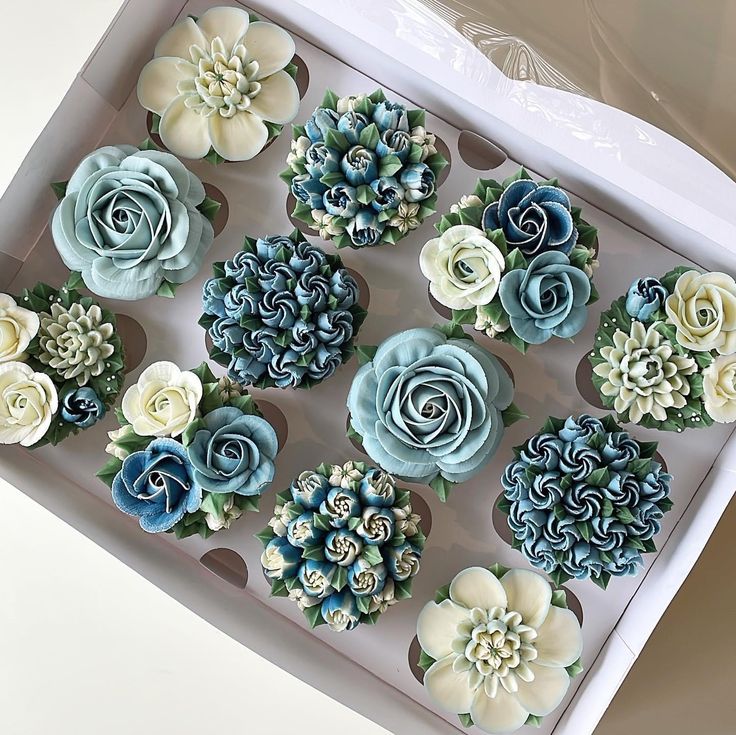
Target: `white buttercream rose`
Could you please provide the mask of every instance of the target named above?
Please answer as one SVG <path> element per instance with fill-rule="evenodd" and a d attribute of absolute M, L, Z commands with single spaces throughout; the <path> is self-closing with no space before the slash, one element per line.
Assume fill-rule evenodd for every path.
<path fill-rule="evenodd" d="M 202 384 L 198 377 L 192 372 L 180 370 L 174 363 L 162 361 L 153 364 L 141 373 L 137 383 L 129 388 L 122 399 L 122 411 L 127 421 L 132 425 L 135 432 L 142 436 L 178 436 L 196 416 L 199 403 L 202 397 Z"/>
<path fill-rule="evenodd" d="M 6 294 L 0 293 L 0 363 L 23 359 L 25 351 L 40 329 L 40 318 L 36 312 L 20 307 L 12 297 Z"/>
<path fill-rule="evenodd" d="M 678 279 L 673 292 L 666 300 L 665 307 L 669 320 L 677 327 L 676 339 L 684 347 L 694 351 L 704 351 L 717 350 L 718 354 L 729 355 L 736 352 L 736 283 L 732 277 L 726 274 L 717 272 L 700 273 L 694 270 L 683 273 Z"/>
<path fill-rule="evenodd" d="M 736 421 L 736 355 L 719 355 L 703 372 L 703 397 L 705 409 L 710 416 L 718 423 L 731 423 Z"/>
<path fill-rule="evenodd" d="M 34 372 L 28 365 L 18 362 L 8 362 L 0 365 L 0 444 L 20 444 L 24 446 L 31 446 L 37 443 L 47 431 L 51 421 L 58 408 L 58 396 L 54 384 L 46 374 Z"/>
<path fill-rule="evenodd" d="M 457 225 L 449 228 L 441 236 L 426 243 L 420 254 L 420 265 L 422 272 L 430 282 L 430 291 L 436 300 L 452 309 L 467 309 L 490 303 L 497 292 L 505 264 L 504 256 L 496 245 L 487 238 L 483 230 L 469 225 Z"/>

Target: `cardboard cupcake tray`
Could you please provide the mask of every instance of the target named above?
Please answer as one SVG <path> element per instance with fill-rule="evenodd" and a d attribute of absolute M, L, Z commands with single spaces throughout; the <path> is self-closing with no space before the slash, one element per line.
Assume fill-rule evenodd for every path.
<path fill-rule="evenodd" d="M 358 362 L 354 359 L 316 389 L 252 391 L 257 398 L 277 405 L 288 422 L 288 439 L 278 457 L 276 482 L 261 500 L 261 514 L 251 513 L 206 541 L 195 536 L 179 542 L 171 535 L 150 536 L 112 506 L 108 489 L 94 474 L 105 461 L 106 432 L 116 426 L 114 416 L 60 445 L 30 452 L 18 447 L 0 447 L 0 475 L 232 637 L 393 732 L 450 734 L 462 729 L 457 719 L 436 710 L 416 676 L 415 622 L 420 608 L 458 571 L 470 565 L 529 566 L 519 552 L 513 550 L 494 527 L 493 506 L 500 492 L 499 478 L 515 446 L 539 429 L 547 416 L 603 412 L 587 403 L 576 384 L 576 367 L 591 345 L 600 313 L 639 275 L 662 272 L 688 260 L 678 253 L 678 241 L 658 243 L 595 207 L 596 191 L 579 191 L 572 201 L 599 230 L 600 266 L 595 279 L 601 298 L 591 309 L 586 328 L 572 343 L 555 339 L 522 355 L 475 332 L 478 341 L 507 362 L 514 374 L 517 404 L 531 417 L 508 429 L 496 457 L 479 476 L 454 490 L 447 505 L 439 502 L 430 488 L 404 484 L 421 497 L 432 526 L 411 600 L 399 601 L 376 624 L 337 635 L 323 626 L 311 632 L 297 606 L 286 598 L 271 598 L 259 564 L 261 545 L 253 535 L 266 525 L 276 496 L 299 472 L 321 463 L 363 458 L 345 436 L 345 399 Z M 591 731 L 700 552 L 730 496 L 736 475 L 736 449 L 728 425 L 678 435 L 628 427 L 641 441 L 657 440 L 673 480 L 673 509 L 665 516 L 656 554 L 646 554 L 646 566 L 636 578 L 613 579 L 605 592 L 588 581 L 567 583 L 573 605 L 583 622 L 585 672 L 573 681 L 564 704 L 545 719 L 538 733 L 576 735 Z M 309 76 L 297 122 L 302 122 L 320 102 L 327 86 L 341 95 L 370 92 L 380 85 L 388 96 L 428 108 L 427 127 L 441 138 L 452 157 L 448 177 L 439 190 L 438 213 L 394 247 L 339 251 L 347 266 L 362 274 L 370 288 L 369 314 L 357 342 L 374 345 L 396 331 L 441 321 L 428 299 L 427 284 L 418 267 L 419 250 L 435 233 L 432 224 L 482 176 L 503 179 L 523 164 L 532 172 L 538 167 L 534 155 L 514 162 L 471 133 L 487 134 L 484 115 L 459 115 L 451 125 L 452 109 L 439 80 L 433 93 L 425 93 L 400 63 L 393 67 L 380 48 L 359 48 L 360 71 L 320 48 L 332 50 L 329 23 L 297 3 L 260 3 L 254 10 L 281 23 L 295 35 L 299 59 Z M 202 13 L 212 2 L 174 0 L 152 4 L 128 1 L 26 160 L 2 201 L 3 290 L 15 293 L 41 279 L 59 285 L 67 276 L 45 225 L 56 203 L 47 183 L 68 178 L 80 157 L 102 144 L 139 143 L 146 137 L 146 114 L 135 97 L 135 80 L 160 34 L 179 16 Z M 146 365 L 165 358 L 186 369 L 207 358 L 204 330 L 198 326 L 201 284 L 210 274 L 211 262 L 232 256 L 244 237 L 290 232 L 292 225 L 287 208 L 287 188 L 277 175 L 284 167 L 290 139 L 288 126 L 280 138 L 253 161 L 215 166 L 202 162 L 190 165 L 200 177 L 226 195 L 230 215 L 198 277 L 180 288 L 174 300 L 152 298 L 137 302 L 106 302 L 124 316 L 124 335 L 135 364 L 125 384 L 130 385 Z M 736 257 L 723 251 L 717 257 L 722 266 L 736 273 Z M 308 43 L 299 33 L 323 29 L 325 37 Z M 215 661 L 207 676 L 218 675 Z"/>

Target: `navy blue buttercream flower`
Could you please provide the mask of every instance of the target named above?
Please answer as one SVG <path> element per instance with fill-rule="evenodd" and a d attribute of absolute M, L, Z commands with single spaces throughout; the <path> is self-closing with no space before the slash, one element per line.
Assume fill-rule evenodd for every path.
<path fill-rule="evenodd" d="M 296 232 L 290 237 L 278 235 L 254 240 L 247 238 L 243 250 L 224 263 L 215 265 L 216 277 L 206 282 L 203 288 L 204 315 L 199 322 L 208 330 L 214 346 L 211 357 L 228 368 L 229 378 L 246 385 L 287 387 L 310 386 L 329 377 L 352 354 L 354 338 L 365 316 L 365 310 L 358 304 L 359 286 L 336 255 L 329 256 Z"/>
<path fill-rule="evenodd" d="M 650 322 L 658 310 L 662 309 L 669 294 L 667 290 L 657 278 L 650 276 L 634 280 L 627 293 L 625 307 L 628 314 L 635 319 L 645 323 Z"/>
<path fill-rule="evenodd" d="M 153 534 L 169 530 L 188 513 L 198 510 L 202 501 L 202 489 L 195 477 L 195 472 L 183 444 L 169 438 L 157 438 L 152 441 L 145 450 L 134 452 L 125 458 L 121 469 L 112 481 L 112 498 L 118 508 L 129 515 L 139 517 L 140 528 Z"/>
<path fill-rule="evenodd" d="M 548 419 L 543 431 L 516 450 L 516 459 L 508 465 L 502 476 L 504 495 L 498 506 L 508 514 L 508 523 L 514 535 L 514 546 L 522 551 L 531 564 L 545 571 L 559 584 L 571 578 L 580 579 L 590 578 L 604 588 L 612 576 L 636 574 L 642 563 L 641 552 L 656 550 L 652 538 L 659 532 L 662 516 L 672 506 L 668 496 L 672 478 L 653 457 L 656 444 L 641 445 L 607 417 L 601 420 L 585 415 L 564 420 Z"/>
<path fill-rule="evenodd" d="M 86 386 L 69 391 L 60 398 L 60 414 L 63 421 L 73 424 L 82 429 L 90 427 L 103 418 L 106 412 L 105 406 L 96 393 L 91 387 Z"/>
<path fill-rule="evenodd" d="M 548 185 L 539 185 L 530 179 L 522 178 L 511 183 L 503 192 L 498 200 L 488 205 L 483 213 L 482 226 L 484 230 L 494 230 L 501 229 L 510 249 L 517 248 L 526 256 L 532 256 L 549 251 L 554 251 L 569 254 L 577 241 L 578 233 L 574 223 L 571 204 L 568 196 L 560 187 Z"/>

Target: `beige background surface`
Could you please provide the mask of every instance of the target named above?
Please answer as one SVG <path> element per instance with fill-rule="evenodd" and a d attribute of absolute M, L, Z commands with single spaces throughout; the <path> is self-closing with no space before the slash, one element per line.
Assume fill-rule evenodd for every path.
<path fill-rule="evenodd" d="M 32 508 L 10 488 L 0 487 L 5 500 L 6 524 L 0 542 L 0 732 L 16 735 L 113 735 L 136 732 L 280 735 L 344 730 L 354 735 L 381 735 L 382 730 L 298 682 L 213 629 L 86 540 L 70 536 L 67 528 Z M 736 731 L 736 666 L 734 544 L 736 537 L 736 504 L 732 503 L 698 564 L 672 604 L 605 717 L 595 735 L 730 735 Z M 34 0 L 24 3 L 3 3 L 5 57 L 16 61 L 7 72 L 15 90 L 0 98 L 0 193 L 4 188 L 119 5 L 121 0 Z M 734 72 L 733 46 L 723 47 L 727 21 L 735 6 L 727 0 L 668 3 L 669 12 L 661 0 L 607 2 L 606 6 L 629 7 L 625 38 L 642 53 L 652 50 L 651 37 L 665 60 L 679 47 L 681 56 L 691 44 L 689 28 L 702 46 L 710 36 L 719 63 L 709 71 L 710 84 L 701 84 L 685 106 L 696 122 L 706 113 L 717 129 L 724 120 L 733 122 L 734 86 L 726 100 L 716 79 Z M 269 711 L 286 691 L 294 698 L 294 711 L 312 709 L 311 719 L 269 726 Z M 562 13 L 560 4 L 529 2 L 524 9 L 538 19 L 544 7 L 554 7 L 559 25 L 579 2 L 571 1 Z M 498 22 L 519 23 L 526 15 L 508 15 L 509 4 L 477 0 L 477 6 L 498 13 Z M 675 88 L 683 86 L 679 65 L 668 63 L 658 70 L 664 83 Z M 554 42 L 570 64 L 575 61 L 571 43 L 562 43 L 559 33 L 542 35 L 537 31 L 536 40 Z M 730 133 L 730 154 L 722 158 L 726 171 L 736 160 L 736 146 Z M 697 144 L 703 150 L 717 159 L 719 146 Z M 697 123 L 695 129 L 710 137 L 711 125 Z M 583 71 L 572 83 L 583 87 L 589 82 Z M 558 71 L 553 65 L 545 72 L 554 77 Z"/>

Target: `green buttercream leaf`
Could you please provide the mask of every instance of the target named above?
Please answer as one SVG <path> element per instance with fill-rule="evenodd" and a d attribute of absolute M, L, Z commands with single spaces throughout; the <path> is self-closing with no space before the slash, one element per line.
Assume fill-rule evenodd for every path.
<path fill-rule="evenodd" d="M 123 461 L 115 457 L 111 457 L 95 475 L 111 488 L 113 480 L 120 470 L 121 470 Z"/>
<path fill-rule="evenodd" d="M 574 678 L 583 672 L 584 668 L 579 657 L 575 662 L 566 668 L 568 675 L 572 678 Z"/>
<path fill-rule="evenodd" d="M 361 557 L 372 566 L 379 564 L 383 561 L 380 550 L 377 546 L 367 544 L 364 545 Z"/>
<path fill-rule="evenodd" d="M 541 726 L 543 719 L 543 717 L 531 714 L 530 713 L 526 720 L 524 725 L 537 728 Z"/>
<path fill-rule="evenodd" d="M 471 727 L 474 723 L 470 714 L 459 714 L 458 717 L 462 725 L 467 728 Z"/>
<path fill-rule="evenodd" d="M 429 484 L 432 489 L 434 490 L 438 497 L 442 502 L 446 502 L 454 483 L 447 480 L 440 475 L 437 475 Z"/>
<path fill-rule="evenodd" d="M 209 221 L 213 222 L 222 205 L 220 202 L 215 199 L 205 195 L 205 199 L 197 206 L 198 211 Z"/>
<path fill-rule="evenodd" d="M 177 289 L 180 284 L 175 284 L 170 282 L 164 279 L 156 292 L 156 295 L 167 298 L 174 298 Z"/>
<path fill-rule="evenodd" d="M 430 656 L 422 649 L 420 649 L 420 653 L 418 661 L 418 666 L 425 672 L 435 663 L 435 659 Z"/>
<path fill-rule="evenodd" d="M 328 128 L 324 137 L 326 145 L 331 148 L 335 148 L 342 153 L 344 153 L 351 147 L 346 137 L 340 132 L 332 128 Z"/>
<path fill-rule="evenodd" d="M 146 137 L 137 147 L 142 151 L 152 151 L 150 150 L 156 151 L 160 150 L 158 146 L 152 141 L 150 137 Z"/>
<path fill-rule="evenodd" d="M 359 365 L 362 366 L 372 361 L 376 353 L 378 348 L 377 346 L 363 345 L 359 345 L 355 347 L 355 354 L 358 360 Z"/>
<path fill-rule="evenodd" d="M 417 127 L 425 127 L 426 121 L 426 115 L 425 110 L 421 109 L 411 109 L 407 111 L 407 115 L 410 129 Z"/>
<path fill-rule="evenodd" d="M 526 259 L 518 248 L 509 252 L 505 259 L 506 266 L 505 268 L 506 272 L 517 269 L 525 269 L 528 267 L 528 263 Z"/>
<path fill-rule="evenodd" d="M 321 605 L 315 605 L 305 608 L 304 615 L 312 629 L 325 622 L 321 614 Z"/>
<path fill-rule="evenodd" d="M 509 568 L 504 566 L 499 563 L 496 563 L 488 567 L 488 570 L 498 579 L 504 576 L 509 570 Z"/>
<path fill-rule="evenodd" d="M 189 446 L 192 442 L 197 431 L 206 427 L 202 419 L 198 418 L 188 424 L 181 436 L 181 441 L 185 447 Z"/>
<path fill-rule="evenodd" d="M 347 568 L 342 566 L 338 566 L 335 571 L 331 583 L 335 590 L 339 591 L 343 589 L 347 583 Z"/>
<path fill-rule="evenodd" d="M 270 526 L 264 529 L 255 535 L 256 538 L 260 540 L 265 547 L 276 535 Z"/>
<path fill-rule="evenodd" d="M 566 609 L 568 609 L 566 593 L 564 589 L 555 589 L 552 594 L 551 604 L 556 607 Z"/>
<path fill-rule="evenodd" d="M 379 164 L 379 176 L 391 177 L 392 176 L 402 169 L 403 165 L 400 159 L 395 154 L 390 154 L 381 158 Z"/>
<path fill-rule="evenodd" d="M 502 411 L 502 418 L 504 427 L 509 427 L 520 420 L 530 418 L 524 413 L 512 402 L 509 407 Z"/>
<path fill-rule="evenodd" d="M 438 589 L 433 600 L 438 604 L 447 599 L 449 599 L 449 589 L 450 585 L 448 584 Z"/>
<path fill-rule="evenodd" d="M 452 309 L 452 322 L 459 325 L 472 324 L 475 322 L 477 313 L 475 309 L 472 308 L 468 309 Z"/>
<path fill-rule="evenodd" d="M 327 108 L 334 111 L 337 111 L 337 103 L 339 99 L 338 95 L 333 91 L 331 89 L 327 89 L 324 95 L 322 100 L 321 107 Z"/>
<path fill-rule="evenodd" d="M 364 147 L 374 151 L 379 141 L 379 132 L 375 123 L 371 123 L 361 130 L 359 137 L 359 143 Z"/>

